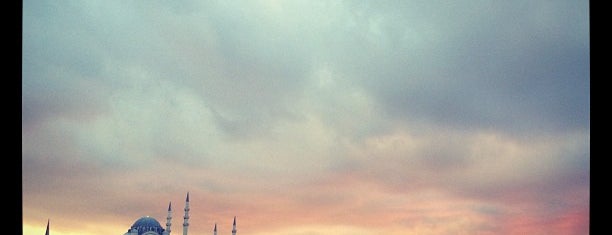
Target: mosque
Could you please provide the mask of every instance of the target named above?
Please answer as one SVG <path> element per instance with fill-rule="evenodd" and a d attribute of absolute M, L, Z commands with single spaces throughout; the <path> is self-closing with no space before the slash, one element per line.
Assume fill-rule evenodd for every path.
<path fill-rule="evenodd" d="M 171 201 L 168 207 L 168 213 L 167 217 L 166 228 L 164 229 L 157 220 L 149 216 L 145 216 L 138 219 L 134 223 L 128 230 L 124 235 L 170 235 L 171 231 L 171 224 L 172 216 Z M 189 219 L 189 193 L 187 193 L 184 212 L 185 211 L 183 226 L 183 235 L 188 235 Z M 237 232 L 236 227 L 236 217 L 234 217 L 233 224 L 232 235 L 236 235 Z M 213 233 L 213 235 L 217 235 L 217 227 L 215 222 Z M 49 221 L 48 221 L 45 235 L 49 235 Z"/>
<path fill-rule="evenodd" d="M 167 217 L 166 228 L 164 229 L 157 220 L 149 216 L 144 216 L 135 221 L 133 225 L 128 230 L 124 235 L 171 235 L 171 224 L 172 216 L 171 201 L 168 207 L 168 213 Z M 184 212 L 185 210 L 183 226 L 183 235 L 188 235 L 189 219 L 189 193 L 187 193 Z M 236 217 L 234 217 L 233 224 L 232 235 L 236 235 L 237 232 L 236 227 Z M 217 235 L 217 228 L 216 223 L 214 226 L 213 235 Z"/>

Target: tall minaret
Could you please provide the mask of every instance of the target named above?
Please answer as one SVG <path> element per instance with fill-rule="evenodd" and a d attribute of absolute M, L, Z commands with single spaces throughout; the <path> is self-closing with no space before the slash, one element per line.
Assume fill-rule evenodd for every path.
<path fill-rule="evenodd" d="M 188 222 L 189 216 L 188 211 L 189 213 L 189 191 L 187 194 L 185 206 L 184 212 L 185 211 L 183 227 L 183 235 L 188 235 L 188 228 L 189 224 Z"/>
<path fill-rule="evenodd" d="M 48 218 L 47 228 L 46 226 L 46 231 L 45 235 L 49 235 L 49 220 Z"/>
<path fill-rule="evenodd" d="M 167 218 L 166 229 L 163 234 L 166 235 L 170 235 L 171 231 L 171 223 L 172 215 L 171 206 L 171 202 L 169 202 L 168 213 Z"/>
<path fill-rule="evenodd" d="M 233 222 L 233 224 L 232 235 L 236 235 L 237 230 L 236 229 L 236 217 L 235 215 Z"/>
<path fill-rule="evenodd" d="M 215 222 L 213 233 L 213 235 L 217 235 L 217 226 Z"/>

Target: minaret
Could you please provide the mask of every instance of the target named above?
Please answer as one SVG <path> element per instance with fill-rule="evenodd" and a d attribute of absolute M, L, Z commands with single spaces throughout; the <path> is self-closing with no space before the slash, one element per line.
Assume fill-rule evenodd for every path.
<path fill-rule="evenodd" d="M 213 235 L 217 235 L 217 226 L 215 222 L 213 233 Z"/>
<path fill-rule="evenodd" d="M 188 235 L 188 228 L 189 224 L 188 222 L 189 216 L 188 211 L 189 213 L 189 191 L 187 194 L 185 206 L 184 212 L 185 211 L 183 227 L 183 235 Z"/>
<path fill-rule="evenodd" d="M 169 202 L 168 213 L 167 217 L 166 230 L 164 231 L 164 235 L 169 235 L 171 232 L 171 223 L 172 215 L 171 206 L 171 202 Z"/>
<path fill-rule="evenodd" d="M 46 231 L 45 235 L 49 235 L 49 220 L 48 218 L 47 228 L 46 226 Z"/>
<path fill-rule="evenodd" d="M 237 230 L 236 229 L 236 215 L 234 218 L 233 224 L 232 235 L 236 235 Z"/>

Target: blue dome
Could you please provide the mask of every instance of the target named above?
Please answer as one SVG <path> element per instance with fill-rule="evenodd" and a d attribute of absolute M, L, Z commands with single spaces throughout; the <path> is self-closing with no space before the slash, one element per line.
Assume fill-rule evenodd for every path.
<path fill-rule="evenodd" d="M 132 225 L 131 229 L 136 229 L 138 230 L 138 234 L 140 235 L 146 232 L 151 231 L 158 232 L 156 233 L 161 234 L 164 230 L 161 226 L 159 222 L 155 219 L 149 216 L 144 216 L 139 219 Z"/>

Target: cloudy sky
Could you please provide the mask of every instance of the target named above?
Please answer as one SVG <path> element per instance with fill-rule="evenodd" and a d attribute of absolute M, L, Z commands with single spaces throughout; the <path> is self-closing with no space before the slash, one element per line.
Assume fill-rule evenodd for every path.
<path fill-rule="evenodd" d="M 23 1 L 22 68 L 22 170 L 24 234 L 43 234 L 49 218 L 53 235 L 100 235 L 125 233 L 137 219 L 148 214 L 164 224 L 169 201 L 174 211 L 172 234 L 181 234 L 186 193 L 190 192 L 190 234 L 211 234 L 216 222 L 220 233 L 230 235 L 232 219 L 236 215 L 239 235 L 332 235 L 561 234 L 588 234 L 590 185 L 590 85 L 589 4 L 586 0 L 450 1 L 293 1 L 268 0 L 228 1 Z"/>

